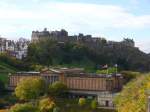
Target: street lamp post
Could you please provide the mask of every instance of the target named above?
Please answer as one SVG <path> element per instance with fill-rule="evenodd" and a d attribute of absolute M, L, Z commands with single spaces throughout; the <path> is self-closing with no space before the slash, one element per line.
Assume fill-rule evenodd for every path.
<path fill-rule="evenodd" d="M 117 75 L 118 70 L 118 66 L 119 65 L 115 64 L 115 71 Z"/>

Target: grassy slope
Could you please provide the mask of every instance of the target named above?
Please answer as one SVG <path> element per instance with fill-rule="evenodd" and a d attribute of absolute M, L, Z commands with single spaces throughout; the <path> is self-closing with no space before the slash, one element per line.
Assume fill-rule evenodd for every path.
<path fill-rule="evenodd" d="M 13 73 L 13 72 L 17 71 L 17 69 L 13 67 L 2 62 L 0 62 L 0 80 L 1 80 L 5 83 L 7 83 L 8 79 L 8 75 L 9 73 Z"/>

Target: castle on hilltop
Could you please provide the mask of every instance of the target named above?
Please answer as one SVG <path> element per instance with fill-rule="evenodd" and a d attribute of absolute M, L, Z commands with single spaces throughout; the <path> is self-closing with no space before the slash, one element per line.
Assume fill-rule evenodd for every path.
<path fill-rule="evenodd" d="M 104 38 L 100 37 L 92 37 L 92 35 L 85 35 L 81 33 L 80 33 L 77 35 L 69 36 L 67 31 L 63 29 L 62 29 L 59 31 L 48 31 L 46 27 L 43 31 L 32 31 L 31 42 L 37 42 L 43 39 L 49 38 L 53 40 L 61 43 L 70 42 L 74 42 L 83 43 L 89 46 L 91 46 L 95 47 L 99 46 L 103 44 L 109 45 L 111 46 L 115 44 L 115 45 L 118 44 L 122 44 L 127 46 L 134 47 L 135 45 L 134 41 L 132 40 L 134 39 L 128 39 L 128 38 L 123 40 L 123 41 L 120 42 L 108 41 Z"/>
<path fill-rule="evenodd" d="M 85 35 L 81 33 L 80 33 L 77 35 L 69 36 L 67 31 L 63 29 L 59 31 L 47 31 L 46 27 L 44 30 L 40 32 L 38 31 L 33 31 L 32 34 L 32 40 L 30 41 L 35 42 L 36 42 L 42 39 L 49 38 L 50 38 L 55 41 L 57 41 L 61 43 L 70 42 L 76 42 L 83 43 L 89 45 L 93 44 L 93 45 L 97 46 L 98 45 L 102 42 L 106 40 L 103 38 L 97 37 L 93 37 L 90 35 Z"/>

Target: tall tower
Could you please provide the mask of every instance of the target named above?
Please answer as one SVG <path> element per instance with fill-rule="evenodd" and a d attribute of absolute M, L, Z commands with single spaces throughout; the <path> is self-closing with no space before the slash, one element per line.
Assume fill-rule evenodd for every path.
<path fill-rule="evenodd" d="M 40 40 L 41 39 L 48 37 L 50 37 L 50 32 L 46 30 L 48 29 L 46 28 L 44 28 L 44 30 L 40 32 L 38 31 L 32 31 L 31 40 L 31 42 L 36 42 Z"/>
<path fill-rule="evenodd" d="M 37 42 L 39 39 L 39 33 L 41 32 L 37 31 L 32 31 L 31 40 L 31 42 Z"/>

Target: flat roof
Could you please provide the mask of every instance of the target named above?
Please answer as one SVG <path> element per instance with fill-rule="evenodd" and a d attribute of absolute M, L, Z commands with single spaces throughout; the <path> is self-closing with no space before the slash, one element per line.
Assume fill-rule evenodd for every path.
<path fill-rule="evenodd" d="M 84 69 L 82 68 L 52 68 L 48 70 L 50 70 L 50 71 L 58 73 L 65 73 L 70 72 L 68 73 L 73 72 L 71 73 L 76 72 L 84 72 Z"/>
<path fill-rule="evenodd" d="M 16 72 L 16 74 L 40 74 L 40 72 L 30 71 L 28 72 Z"/>
<path fill-rule="evenodd" d="M 88 78 L 105 78 L 118 77 L 123 76 L 121 74 L 117 75 L 118 74 L 110 74 L 112 75 L 106 74 L 102 74 L 88 73 L 82 73 L 78 74 L 66 74 L 67 77 L 75 77 Z"/>

